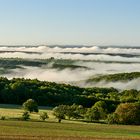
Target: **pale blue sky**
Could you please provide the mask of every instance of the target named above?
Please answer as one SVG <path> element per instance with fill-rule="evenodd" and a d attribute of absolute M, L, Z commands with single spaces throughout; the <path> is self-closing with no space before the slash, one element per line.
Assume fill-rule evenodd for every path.
<path fill-rule="evenodd" d="M 92 45 L 140 45 L 140 0 L 0 0 L 0 44 L 16 45 L 21 44 L 29 44 L 33 45 L 40 44 L 59 44 Z"/>

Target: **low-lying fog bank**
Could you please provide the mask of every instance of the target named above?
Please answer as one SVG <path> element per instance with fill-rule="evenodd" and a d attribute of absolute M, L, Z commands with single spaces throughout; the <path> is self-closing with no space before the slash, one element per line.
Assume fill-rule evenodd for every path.
<path fill-rule="evenodd" d="M 106 74 L 111 74 L 129 72 L 140 71 L 140 48 L 132 48 L 134 47 L 129 48 L 125 47 L 126 48 L 116 47 L 99 47 L 95 46 L 91 47 L 65 47 L 55 46 L 51 47 L 47 46 L 18 47 L 20 46 L 10 47 L 6 46 L 4 47 L 0 46 L 0 55 L 1 59 L 5 58 L 17 58 L 21 58 L 21 60 L 28 61 L 28 59 L 32 60 L 37 62 L 39 58 L 38 66 L 32 62 L 27 65 L 22 65 L 25 63 L 19 64 L 14 64 L 13 60 L 10 68 L 8 65 L 10 63 L 1 63 L 1 67 L 0 72 L 1 72 L 1 76 L 5 76 L 9 78 L 18 77 L 28 78 L 33 79 L 38 78 L 36 79 L 56 82 L 73 83 L 79 86 L 87 86 L 110 87 L 114 87 L 120 89 L 129 89 L 133 88 L 135 89 L 139 89 L 139 85 L 140 81 L 139 79 L 135 79 L 131 81 L 123 82 L 108 82 L 102 81 L 98 82 L 86 83 L 85 81 L 91 77 Z M 48 63 L 46 59 L 51 59 Z M 55 61 L 57 58 L 58 62 Z M 14 65 L 16 67 L 11 67 Z M 65 62 L 62 61 L 65 60 Z"/>
<path fill-rule="evenodd" d="M 105 81 L 95 82 L 88 83 L 84 81 L 82 81 L 78 83 L 75 83 L 73 84 L 81 87 L 113 87 L 119 90 L 123 90 L 128 89 L 126 90 L 133 89 L 140 90 L 140 78 L 138 78 L 130 81 L 120 82 L 121 81 L 113 82 L 109 82 Z"/>

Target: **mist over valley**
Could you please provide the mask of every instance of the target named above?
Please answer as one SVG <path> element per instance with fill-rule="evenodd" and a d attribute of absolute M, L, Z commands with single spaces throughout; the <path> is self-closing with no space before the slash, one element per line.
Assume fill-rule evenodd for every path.
<path fill-rule="evenodd" d="M 123 82 L 119 77 L 117 81 L 111 80 L 107 81 L 106 79 L 102 79 L 98 81 L 96 80 L 88 80 L 90 79 L 99 77 L 105 75 L 124 73 L 131 73 L 140 71 L 140 47 L 104 47 L 90 46 L 92 47 L 86 46 L 74 46 L 76 47 L 69 46 L 65 47 L 61 46 L 24 46 L 26 47 L 20 46 L 0 46 L 0 71 L 1 75 L 10 79 L 13 78 L 24 78 L 37 79 L 43 81 L 48 81 L 62 83 L 66 83 L 83 87 L 113 87 L 119 89 L 139 89 L 140 76 L 135 76 L 131 79 L 125 79 Z"/>

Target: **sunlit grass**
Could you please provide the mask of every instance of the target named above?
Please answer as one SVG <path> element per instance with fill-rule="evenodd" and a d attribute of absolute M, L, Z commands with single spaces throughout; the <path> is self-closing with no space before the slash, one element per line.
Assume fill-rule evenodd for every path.
<path fill-rule="evenodd" d="M 31 120 L 29 121 L 24 121 L 10 120 L 12 119 L 6 120 L 0 120 L 0 139 L 4 139 L 3 140 L 7 139 L 12 140 L 16 139 L 31 140 L 35 140 L 39 139 L 46 140 L 44 139 L 51 140 L 92 140 L 90 139 L 99 140 L 104 140 L 102 139 L 111 140 L 123 140 L 121 139 L 128 140 L 132 140 L 136 139 L 139 140 L 140 138 L 140 126 L 120 125 L 110 125 L 104 124 L 88 123 L 84 122 L 76 121 L 63 120 L 62 123 L 57 123 L 57 121 L 52 114 L 52 110 L 47 108 L 46 108 L 41 107 L 40 112 L 38 113 L 32 113 L 31 116 Z M 22 114 L 24 110 L 19 106 L 12 106 L 14 105 L 8 107 L 8 105 L 0 105 L 0 115 L 4 115 L 8 118 L 16 118 L 21 117 Z M 39 113 L 43 112 L 44 111 L 46 111 L 49 115 L 50 118 L 46 120 L 48 121 L 43 122 L 39 121 Z"/>
<path fill-rule="evenodd" d="M 44 137 L 75 137 L 80 138 L 78 137 L 88 138 L 92 137 L 93 138 L 108 138 L 116 139 L 114 138 L 125 139 L 139 139 L 140 137 L 140 126 L 130 126 L 116 125 L 96 124 L 84 124 L 68 123 L 64 122 L 60 123 L 52 122 L 35 122 L 27 121 L 29 122 L 23 121 L 0 121 L 0 126 L 1 124 L 0 131 L 0 136 L 12 135 L 13 136 L 25 136 L 32 137 L 30 136 L 39 137 L 37 136 Z"/>
<path fill-rule="evenodd" d="M 22 107 L 23 106 L 18 105 L 14 105 L 0 104 L 0 116 L 4 116 L 9 119 L 11 118 L 15 119 L 13 118 L 19 118 L 23 115 L 22 114 L 24 111 Z M 47 112 L 51 121 L 53 119 L 54 121 L 54 116 L 52 115 L 52 111 L 49 107 L 49 110 L 46 106 L 46 108 L 44 107 L 40 107 L 39 112 L 37 113 L 31 113 L 30 116 L 31 119 L 39 119 L 40 113 L 43 112 Z"/>

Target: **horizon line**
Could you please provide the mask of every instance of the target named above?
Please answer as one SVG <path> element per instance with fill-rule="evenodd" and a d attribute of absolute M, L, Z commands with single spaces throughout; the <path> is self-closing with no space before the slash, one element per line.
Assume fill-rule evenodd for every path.
<path fill-rule="evenodd" d="M 10 44 L 12 45 L 8 44 L 0 44 L 0 47 L 11 46 L 84 46 L 89 47 L 93 46 L 102 47 L 108 47 L 106 46 L 111 47 L 140 47 L 140 45 L 93 45 L 79 44 Z"/>

